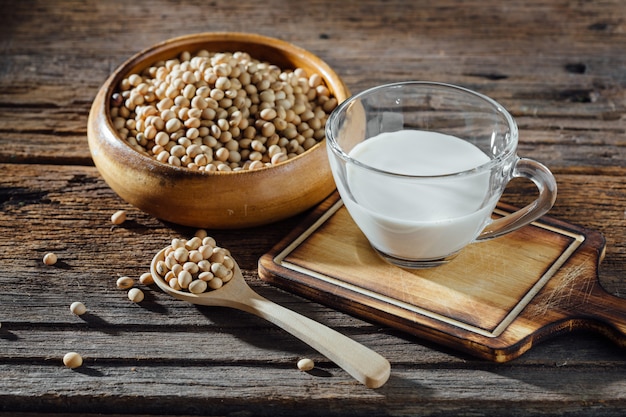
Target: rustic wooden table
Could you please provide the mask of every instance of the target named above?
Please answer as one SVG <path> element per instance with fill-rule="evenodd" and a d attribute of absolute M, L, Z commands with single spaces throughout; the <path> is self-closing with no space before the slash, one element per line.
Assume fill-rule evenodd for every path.
<path fill-rule="evenodd" d="M 492 96 L 512 112 L 521 130 L 520 154 L 543 161 L 555 172 L 560 194 L 550 216 L 600 232 L 607 238 L 606 256 L 600 268 L 600 282 L 611 294 L 626 295 L 626 6 L 621 0 L 587 1 L 554 0 L 414 1 L 247 1 L 73 1 L 1 0 L 0 5 L 0 286 L 0 415 L 78 414 L 253 415 L 291 416 L 306 415 L 517 415 L 622 415 L 626 408 L 626 351 L 599 335 L 588 333 L 565 334 L 541 343 L 516 360 L 497 365 L 343 313 L 276 288 L 258 279 L 257 260 L 302 220 L 301 216 L 267 226 L 237 231 L 210 231 L 222 245 L 233 250 L 251 286 L 266 297 L 340 331 L 389 358 L 393 372 L 385 387 L 371 391 L 293 336 L 255 317 L 223 308 L 199 308 L 170 298 L 156 288 L 145 288 L 146 301 L 133 305 L 114 284 L 119 276 L 137 277 L 147 270 L 152 255 L 173 237 L 191 235 L 194 230 L 158 221 L 127 204 L 108 188 L 92 164 L 85 136 L 90 104 L 107 75 L 130 55 L 154 43 L 174 36 L 205 31 L 248 31 L 281 38 L 313 51 L 337 70 L 353 93 L 381 83 L 410 79 L 456 83 Z M 533 199 L 533 186 L 515 180 L 502 200 L 517 206 Z M 62 356 L 72 350 L 84 356 L 84 365 L 72 371 L 62 365 Z M 318 373 L 299 372 L 294 365 L 303 356 L 316 360 Z M 129 221 L 113 228 L 108 218 L 118 209 L 127 209 Z M 68 309 L 72 301 L 84 301 L 89 313 L 77 318 Z M 53 267 L 44 265 L 41 257 L 52 250 L 60 259 Z"/>

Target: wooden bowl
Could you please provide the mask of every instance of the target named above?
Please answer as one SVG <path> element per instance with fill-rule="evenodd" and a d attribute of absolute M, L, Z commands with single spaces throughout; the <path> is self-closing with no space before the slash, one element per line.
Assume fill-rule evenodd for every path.
<path fill-rule="evenodd" d="M 300 155 L 280 164 L 255 170 L 224 172 L 195 171 L 162 163 L 131 148 L 117 133 L 112 123 L 110 113 L 110 100 L 120 81 L 129 74 L 139 72 L 157 61 L 170 59 L 185 51 L 193 52 L 203 49 L 214 52 L 247 51 L 253 58 L 277 65 L 283 69 L 304 68 L 309 74 L 318 73 L 324 80 L 331 93 L 340 103 L 350 95 L 340 77 L 323 61 L 311 53 L 287 42 L 254 34 L 234 33 L 204 33 L 175 38 L 155 45 L 133 56 L 113 72 L 100 89 L 91 108 L 88 124 L 88 141 L 93 161 L 106 182 L 122 199 L 157 218 L 182 225 L 204 228 L 227 229 L 249 227 L 271 223 L 297 214 L 317 204 L 332 192 L 335 187 L 327 157 L 324 140 Z"/>

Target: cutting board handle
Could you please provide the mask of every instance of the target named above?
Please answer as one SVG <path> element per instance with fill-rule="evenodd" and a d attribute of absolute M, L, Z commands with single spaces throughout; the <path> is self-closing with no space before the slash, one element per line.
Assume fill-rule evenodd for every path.
<path fill-rule="evenodd" d="M 600 283 L 596 283 L 593 287 L 584 305 L 581 306 L 580 313 L 584 314 L 587 322 L 586 326 L 610 339 L 622 348 L 626 348 L 626 299 L 618 297 L 608 292 L 602 287 Z"/>
<path fill-rule="evenodd" d="M 570 270 L 571 279 L 566 278 L 562 280 L 566 285 L 571 280 L 571 287 L 562 293 L 568 293 L 568 315 L 571 319 L 570 324 L 571 328 L 591 330 L 608 338 L 621 347 L 626 349 L 626 299 L 611 294 L 602 287 L 598 277 L 601 263 L 606 253 L 605 239 L 599 234 L 587 235 L 587 240 L 595 240 L 592 244 L 584 245 L 588 248 L 586 256 L 593 258 L 586 261 L 582 260 L 578 267 Z M 582 254 L 577 259 L 581 259 L 586 255 Z M 558 295 L 558 291 L 554 291 L 553 296 Z M 585 275 L 585 279 L 581 279 L 581 275 Z"/>
<path fill-rule="evenodd" d="M 597 298 L 601 303 L 602 310 L 598 312 L 598 320 L 606 326 L 607 331 L 599 331 L 617 344 L 623 348 L 626 348 L 626 300 L 615 296 L 607 292 L 598 285 L 599 290 L 596 292 L 603 292 Z"/>

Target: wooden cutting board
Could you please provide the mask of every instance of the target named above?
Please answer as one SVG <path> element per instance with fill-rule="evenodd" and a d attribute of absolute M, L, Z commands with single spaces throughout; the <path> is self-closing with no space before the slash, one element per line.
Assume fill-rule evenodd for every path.
<path fill-rule="evenodd" d="M 467 246 L 450 264 L 427 270 L 406 270 L 386 263 L 373 251 L 335 192 L 325 201 L 297 228 L 259 260 L 259 274 L 262 279 L 284 289 L 370 321 L 384 324 L 423 338 L 497 362 L 505 362 L 517 357 L 545 338 L 581 328 L 595 330 L 626 348 L 626 300 L 607 293 L 598 283 L 597 268 L 604 255 L 605 241 L 601 234 L 548 217 L 500 238 Z M 501 203 L 493 215 L 500 216 L 516 209 Z"/>

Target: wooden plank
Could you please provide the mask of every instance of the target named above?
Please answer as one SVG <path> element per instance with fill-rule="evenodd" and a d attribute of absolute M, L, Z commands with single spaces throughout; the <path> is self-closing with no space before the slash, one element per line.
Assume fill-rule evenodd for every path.
<path fill-rule="evenodd" d="M 624 160 L 623 125 L 620 120 L 624 112 L 624 92 L 619 83 L 626 58 L 622 52 L 626 43 L 619 34 L 623 8 L 602 7 L 600 11 L 587 4 L 570 5 L 566 2 L 507 2 L 505 15 L 479 2 L 472 4 L 473 13 L 449 0 L 436 4 L 434 10 L 392 2 L 364 2 L 358 7 L 373 11 L 352 22 L 354 5 L 349 2 L 327 14 L 323 1 L 313 1 L 306 5 L 312 18 L 279 34 L 264 27 L 271 27 L 274 16 L 267 11 L 243 3 L 236 13 L 227 13 L 227 7 L 205 7 L 183 3 L 174 8 L 156 0 L 151 9 L 168 8 L 169 19 L 154 19 L 141 7 L 124 7 L 124 16 L 135 25 L 102 23 L 119 21 L 120 1 L 98 6 L 98 17 L 91 17 L 89 3 L 80 8 L 74 3 L 38 4 L 38 11 L 49 18 L 29 25 L 31 18 L 16 18 L 29 12 L 28 4 L 14 6 L 2 17 L 1 38 L 13 40 L 4 43 L 0 82 L 0 161 L 11 162 L 91 164 L 85 141 L 87 112 L 99 86 L 113 69 L 132 54 L 165 38 L 196 31 L 193 27 L 179 25 L 186 15 L 203 16 L 211 23 L 196 30 L 224 30 L 248 18 L 258 22 L 261 33 L 285 38 L 317 53 L 334 67 L 354 92 L 381 83 L 413 78 L 458 83 L 492 96 L 508 108 L 521 123 L 523 154 L 541 160 L 555 167 L 582 163 L 597 166 L 609 166 Z M 78 43 L 71 38 L 82 33 L 105 41 L 106 48 L 94 48 L 88 42 Z M 55 33 L 63 22 L 72 22 L 72 35 L 55 37 L 50 43 L 45 33 Z M 584 161 L 569 146 L 574 142 L 587 148 Z M 329 23 L 324 28 L 315 26 L 316 15 Z M 440 25 L 448 19 L 459 20 L 463 25 Z M 347 29 L 360 35 L 347 38 L 341 35 Z M 368 54 L 360 53 L 362 44 L 368 45 Z M 506 44 L 499 41 L 504 34 L 509 40 Z M 512 31 L 511 27 L 525 28 L 522 32 Z M 286 6 L 279 2 L 275 5 L 282 11 Z M 420 22 L 404 29 L 408 22 Z"/>
<path fill-rule="evenodd" d="M 0 214 L 0 227 L 5 238 L 0 241 L 3 248 L 0 255 L 4 261 L 11 261 L 16 271 L 26 275 L 32 267 L 42 268 L 38 263 L 45 252 L 51 249 L 58 251 L 60 258 L 77 265 L 82 263 L 92 265 L 92 273 L 113 272 L 113 276 L 129 267 L 136 276 L 148 267 L 151 255 L 164 246 L 173 234 L 193 234 L 193 229 L 163 223 L 131 207 L 116 196 L 107 186 L 93 167 L 41 165 L 1 164 L 3 175 L 0 181 L 2 210 Z M 626 187 L 622 180 L 626 172 L 617 168 L 612 176 L 571 174 L 558 174 L 559 195 L 551 216 L 601 232 L 607 238 L 607 253 L 601 271 L 601 278 L 606 278 L 618 285 L 610 291 L 626 293 L 623 283 L 618 282 L 626 269 L 626 249 L 622 231 L 626 221 L 620 208 L 626 204 Z M 279 223 L 249 230 L 235 231 L 211 231 L 227 247 L 238 246 L 234 249 L 243 271 L 254 271 L 258 259 L 301 221 L 302 215 Z M 521 181 L 514 181 L 502 201 L 518 206 L 529 202 L 535 192 L 533 186 Z M 112 213 L 121 208 L 129 210 L 129 222 L 122 227 L 112 228 L 109 219 Z M 125 252 L 119 252 L 118 242 L 123 242 Z M 598 207 L 597 201 L 607 201 L 602 207 Z M 16 222 L 22 226 L 18 229 L 11 227 Z M 91 257 L 98 252 L 105 256 Z M 71 267 L 65 273 L 75 273 Z"/>
<path fill-rule="evenodd" d="M 148 364 L 138 361 L 134 363 L 90 363 L 80 371 L 73 371 L 50 364 L 22 364 L 19 369 L 10 365 L 0 366 L 3 375 L 15 388 L 3 391 L 0 398 L 6 410 L 17 409 L 34 412 L 54 409 L 58 412 L 89 413 L 96 409 L 101 413 L 138 414 L 175 410 L 181 414 L 223 415 L 255 408 L 255 415 L 305 416 L 315 415 L 338 416 L 345 415 L 333 399 L 341 397 L 342 405 L 361 415 L 382 415 L 379 408 L 384 402 L 386 412 L 403 415 L 426 415 L 434 409 L 457 415 L 481 410 L 481 416 L 497 416 L 509 411 L 501 401 L 517 402 L 520 389 L 526 392 L 525 406 L 533 409 L 534 415 L 553 415 L 555 408 L 574 416 L 583 416 L 595 411 L 608 416 L 620 416 L 620 404 L 625 398 L 624 367 L 607 368 L 602 375 L 590 373 L 587 367 L 573 369 L 562 367 L 530 373 L 526 370 L 517 368 L 486 369 L 478 371 L 460 368 L 398 368 L 387 386 L 380 390 L 368 390 L 320 366 L 320 377 L 300 372 L 296 369 L 267 368 L 244 363 L 235 366 L 191 364 L 172 367 L 165 364 Z M 80 387 L 90 396 L 74 396 L 76 387 Z M 136 402 L 137 394 L 147 397 L 151 402 Z M 188 400 L 184 405 L 179 402 L 181 389 Z M 195 375 L 193 383 L 189 383 L 189 374 Z M 240 380 L 249 380 L 248 384 L 242 385 Z M 158 378 L 166 374 L 169 378 Z"/>

